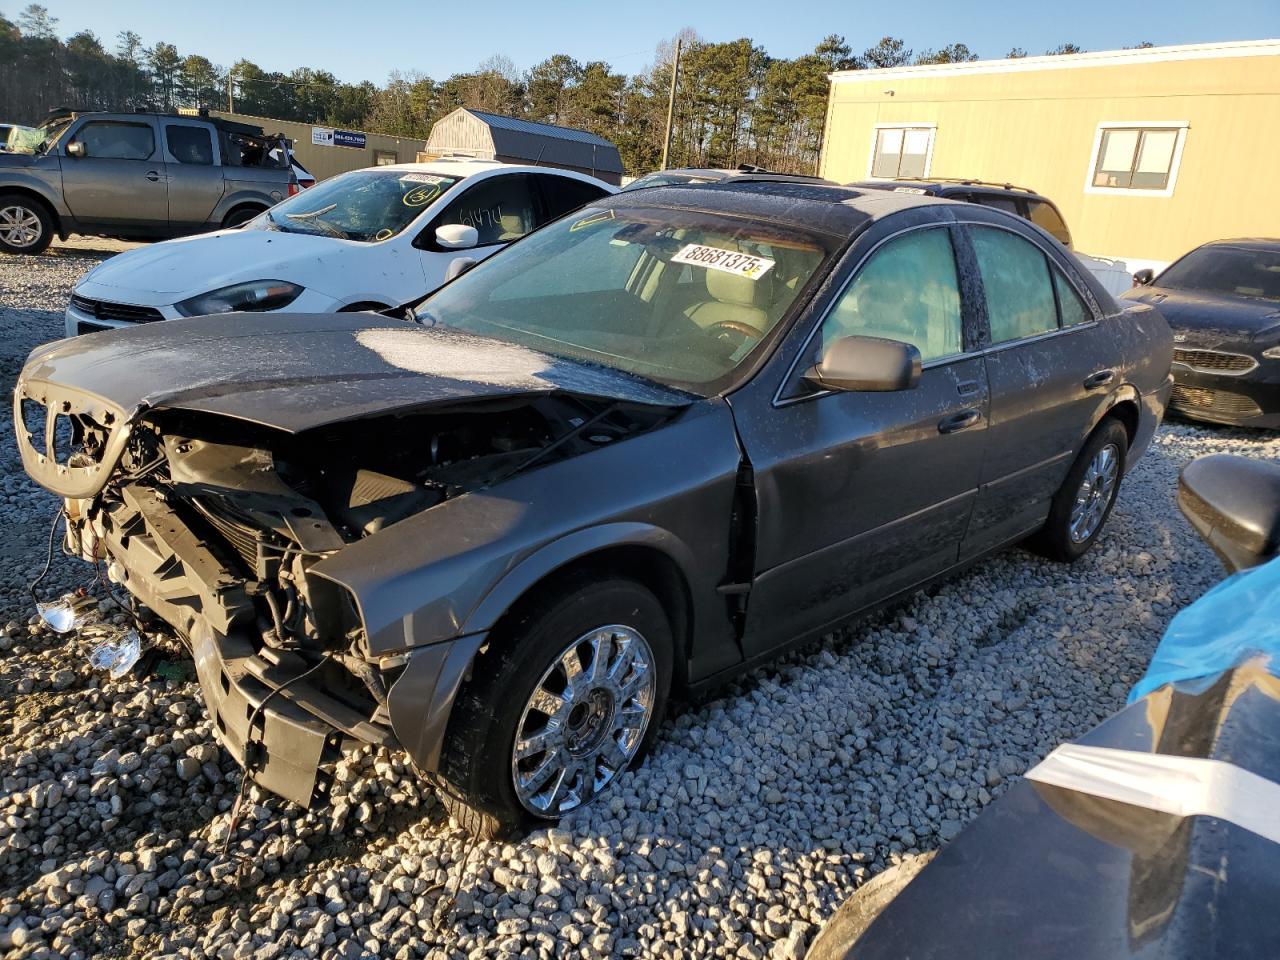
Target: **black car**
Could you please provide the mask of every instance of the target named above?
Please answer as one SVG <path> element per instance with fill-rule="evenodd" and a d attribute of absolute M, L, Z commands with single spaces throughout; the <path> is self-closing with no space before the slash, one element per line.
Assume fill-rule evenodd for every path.
<path fill-rule="evenodd" d="M 1171 337 L 1157 310 L 1137 303 L 1123 310 L 1053 237 L 1003 212 L 926 197 L 772 181 L 658 188 L 605 197 L 530 235 L 441 288 L 412 311 L 416 324 L 374 314 L 223 314 L 83 336 L 37 348 L 15 387 L 15 421 L 25 470 L 66 501 L 68 551 L 98 561 L 190 644 L 218 737 L 264 787 L 306 804 L 323 784 L 330 759 L 348 742 L 399 744 L 472 828 L 486 833 L 557 817 L 606 789 L 654 738 L 670 694 L 706 687 L 1028 536 L 1053 558 L 1075 560 L 1099 538 L 1125 472 L 1147 447 L 1167 401 Z"/>
<path fill-rule="evenodd" d="M 1221 424 L 1269 428 L 1280 428 L 1280 239 L 1241 239 L 1215 241 L 1192 250 L 1156 276 L 1149 269 L 1135 273 L 1135 287 L 1121 295 L 1124 299 L 1156 305 L 1174 330 L 1174 388 L 1170 407 L 1185 417 Z"/>
<path fill-rule="evenodd" d="M 652 172 L 634 180 L 622 187 L 623 192 L 654 187 L 687 184 L 708 184 L 751 179 L 806 183 L 829 184 L 833 183 L 817 176 L 776 173 L 755 165 L 744 164 L 734 168 L 676 168 Z"/>
<path fill-rule="evenodd" d="M 876 189 L 933 196 L 992 207 L 1029 220 L 1047 231 L 1068 248 L 1072 248 L 1071 234 L 1059 210 L 1051 200 L 1031 189 L 1007 183 L 996 183 L 971 179 L 919 178 L 901 178 L 892 180 L 869 180 L 848 185 L 858 189 Z"/>

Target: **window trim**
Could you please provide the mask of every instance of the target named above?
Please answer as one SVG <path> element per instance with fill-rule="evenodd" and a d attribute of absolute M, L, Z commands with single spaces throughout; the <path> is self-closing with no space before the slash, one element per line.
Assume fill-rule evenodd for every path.
<path fill-rule="evenodd" d="M 909 233 L 930 229 L 946 230 L 956 260 L 957 286 L 961 300 L 962 352 L 922 363 L 922 372 L 982 356 L 987 347 L 980 343 L 970 346 L 966 344 L 968 329 L 965 320 L 965 310 L 971 309 L 960 262 L 959 239 L 954 221 L 939 220 L 927 223 L 914 224 L 893 232 L 878 240 L 859 259 L 839 286 L 830 296 L 820 314 L 812 324 L 775 389 L 771 403 L 772 408 L 780 408 L 835 394 L 851 392 L 826 389 L 815 389 L 793 396 L 783 396 L 798 379 L 797 370 L 829 316 L 872 257 L 885 245 Z"/>
<path fill-rule="evenodd" d="M 1086 194 L 1121 196 L 1172 197 L 1175 188 L 1189 124 L 1186 120 L 1149 120 L 1145 121 L 1101 121 L 1096 128 L 1085 177 L 1084 190 Z M 1111 130 L 1124 130 L 1129 129 L 1142 131 L 1153 130 L 1176 131 L 1176 136 L 1165 189 L 1095 186 L 1093 181 L 1097 168 L 1104 132 Z"/>
<path fill-rule="evenodd" d="M 877 123 L 873 125 L 867 165 L 867 179 L 885 182 L 889 182 L 900 178 L 875 176 L 873 172 L 877 153 L 876 150 L 881 130 L 889 129 L 914 130 L 919 129 L 928 130 L 929 136 L 922 178 L 928 178 L 930 174 L 936 137 L 937 123 L 930 121 L 908 122 L 891 122 Z M 899 167 L 901 160 L 901 153 L 899 153 Z"/>

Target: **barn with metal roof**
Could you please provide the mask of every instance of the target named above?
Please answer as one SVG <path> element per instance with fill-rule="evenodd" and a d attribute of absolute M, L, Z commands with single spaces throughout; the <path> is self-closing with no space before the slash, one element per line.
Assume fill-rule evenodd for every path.
<path fill-rule="evenodd" d="M 431 156 L 455 154 L 514 163 L 548 165 L 589 174 L 614 185 L 620 185 L 623 168 L 617 147 L 611 142 L 587 131 L 494 114 L 463 107 L 455 110 L 435 123 L 427 141 L 425 153 Z"/>

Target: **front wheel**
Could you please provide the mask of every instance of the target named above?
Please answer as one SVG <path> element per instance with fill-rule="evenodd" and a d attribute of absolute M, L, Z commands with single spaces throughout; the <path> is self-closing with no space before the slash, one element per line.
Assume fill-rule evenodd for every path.
<path fill-rule="evenodd" d="M 652 741 L 665 708 L 672 669 L 672 631 L 660 602 L 646 588 L 630 580 L 610 579 L 594 583 L 578 582 L 529 609 L 491 641 L 492 647 L 473 664 L 472 679 L 460 694 L 451 717 L 441 761 L 442 797 L 447 808 L 472 832 L 485 837 L 504 836 L 532 824 L 552 822 L 608 790 Z"/>
<path fill-rule="evenodd" d="M 49 246 L 53 237 L 53 222 L 49 213 L 41 203 L 25 196 L 12 194 L 0 196 L 0 251 L 18 254 L 39 254 Z"/>
<path fill-rule="evenodd" d="M 1089 437 L 1054 499 L 1048 519 L 1035 540 L 1035 546 L 1050 559 L 1073 562 L 1087 552 L 1099 536 L 1114 506 L 1123 474 L 1128 446 L 1128 435 L 1123 425 L 1114 419 L 1106 419 Z"/>

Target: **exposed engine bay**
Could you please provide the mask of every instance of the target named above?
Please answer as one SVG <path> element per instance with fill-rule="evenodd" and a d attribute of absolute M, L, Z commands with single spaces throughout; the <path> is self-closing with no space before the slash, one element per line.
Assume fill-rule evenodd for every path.
<path fill-rule="evenodd" d="M 278 776 L 266 785 L 296 801 L 307 804 L 316 785 L 314 769 L 350 742 L 394 744 L 388 696 L 407 658 L 372 656 L 355 598 L 343 587 L 310 571 L 314 564 L 353 543 L 465 493 L 496 485 L 520 472 L 612 444 L 653 428 L 674 415 L 670 408 L 560 393 L 468 401 L 418 412 L 345 422 L 293 434 L 210 413 L 158 409 L 133 422 L 114 470 L 96 496 L 65 499 L 66 552 L 107 568 L 107 574 L 171 626 L 192 649 L 205 691 L 246 692 L 244 708 L 209 702 L 222 740 L 253 772 L 255 727 L 262 704 L 276 696 L 314 717 L 325 725 L 289 750 L 303 776 Z M 54 457 L 71 468 L 100 462 L 117 425 L 99 414 L 73 411 L 58 417 Z M 43 412 L 22 410 L 31 437 Z M 308 671 L 307 695 L 287 686 Z"/>

